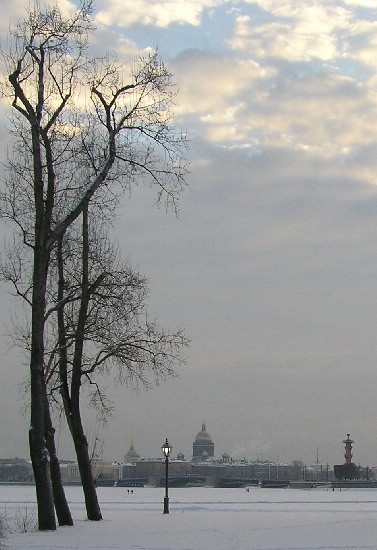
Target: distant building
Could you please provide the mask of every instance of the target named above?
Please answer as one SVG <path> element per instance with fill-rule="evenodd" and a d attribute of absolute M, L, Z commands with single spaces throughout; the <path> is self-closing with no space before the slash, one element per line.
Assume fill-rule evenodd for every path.
<path fill-rule="evenodd" d="M 193 443 L 193 456 L 192 458 L 193 462 L 198 462 L 205 461 L 209 458 L 214 457 L 214 444 L 209 434 L 206 430 L 206 426 L 203 422 L 201 431 L 197 434 L 194 442 Z"/>
<path fill-rule="evenodd" d="M 0 482 L 28 482 L 33 480 L 33 474 L 31 462 L 15 457 L 17 458 L 5 459 L 0 459 Z"/>
<path fill-rule="evenodd" d="M 140 456 L 136 451 L 134 447 L 133 437 L 131 434 L 131 442 L 130 447 L 128 451 L 124 456 L 124 461 L 127 465 L 127 463 L 132 464 L 137 462 L 140 461 Z"/>
<path fill-rule="evenodd" d="M 80 477 L 79 468 L 77 462 L 73 461 L 65 461 L 62 463 L 60 463 L 60 467 L 61 475 L 63 483 L 70 482 L 78 482 L 80 481 Z"/>
<path fill-rule="evenodd" d="M 91 466 L 94 479 L 98 482 L 98 480 L 105 479 L 117 480 L 123 477 L 123 465 L 116 462 L 110 462 L 101 458 L 97 458 L 91 462 Z M 73 461 L 69 461 L 61 464 L 61 474 L 63 483 L 80 483 L 81 481 L 78 463 Z"/>

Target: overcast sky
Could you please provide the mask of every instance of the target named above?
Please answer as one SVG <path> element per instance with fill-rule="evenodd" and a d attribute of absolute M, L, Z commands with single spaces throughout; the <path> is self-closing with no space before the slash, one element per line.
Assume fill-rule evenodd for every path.
<path fill-rule="evenodd" d="M 181 196 L 179 218 L 154 206 L 155 191 L 140 186 L 124 201 L 114 228 L 124 254 L 150 279 L 150 309 L 165 326 L 184 326 L 192 342 L 179 378 L 148 392 L 135 393 L 126 388 L 110 389 L 117 408 L 107 431 L 101 431 L 107 459 L 122 460 L 134 433 L 135 448 L 143 457 L 161 455 L 160 447 L 167 436 L 175 453 L 182 451 L 190 459 L 193 441 L 203 421 L 212 436 L 216 455 L 287 461 L 300 459 L 313 464 L 318 447 L 320 462 L 343 463 L 343 440 L 349 432 L 355 441 L 354 462 L 372 466 L 377 462 L 377 0 L 260 0 L 255 2 L 208 0 L 97 0 L 95 7 L 96 32 L 90 46 L 98 51 L 109 45 L 121 55 L 132 55 L 157 46 L 179 88 L 175 111 L 178 125 L 189 132 L 190 188 Z M 17 383 L 25 375 L 25 369 L 6 348 L 6 324 L 11 313 L 5 287 L 1 289 L 3 347 L 0 410 L 0 456 L 28 455 L 27 440 L 28 418 L 21 417 Z M 24 0 L 1 0 L 2 12 L 15 21 L 25 8 Z M 63 431 L 59 438 L 61 457 L 73 456 Z M 6 36 L 9 22 L 5 16 L 0 22 L 1 36 Z M 7 137 L 1 134 L 3 151 Z"/>

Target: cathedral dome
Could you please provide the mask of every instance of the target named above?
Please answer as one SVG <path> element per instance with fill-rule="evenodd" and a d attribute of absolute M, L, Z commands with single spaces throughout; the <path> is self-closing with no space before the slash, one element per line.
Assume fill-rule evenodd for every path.
<path fill-rule="evenodd" d="M 205 461 L 209 458 L 214 457 L 214 444 L 210 435 L 206 430 L 206 426 L 203 422 L 201 431 L 197 433 L 195 440 L 193 443 L 193 462 Z"/>
<path fill-rule="evenodd" d="M 195 440 L 195 441 L 199 441 L 203 440 L 208 441 L 212 441 L 212 439 L 210 435 L 206 430 L 206 428 L 204 422 L 203 422 L 201 431 L 197 433 Z"/>

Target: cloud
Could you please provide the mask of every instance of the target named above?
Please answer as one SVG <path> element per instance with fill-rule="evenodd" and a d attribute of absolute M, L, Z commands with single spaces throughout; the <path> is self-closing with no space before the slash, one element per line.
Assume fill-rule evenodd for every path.
<path fill-rule="evenodd" d="M 13 1 L 9 0 L 5 0 L 2 4 L 3 14 L 7 13 L 7 17 L 0 17 L 0 30 L 2 38 L 2 47 L 4 47 L 5 37 L 7 34 L 10 26 L 13 26 L 20 18 L 25 16 L 25 2 L 22 0 L 15 0 Z"/>
<path fill-rule="evenodd" d="M 348 57 L 373 70 L 377 67 L 377 24 L 374 20 L 373 22 L 363 20 L 365 21 L 358 21 L 348 39 Z"/>
<path fill-rule="evenodd" d="M 211 8 L 223 3 L 217 0 L 192 0 L 189 2 L 182 0 L 153 1 L 143 0 L 136 2 L 133 0 L 112 0 L 98 3 L 99 11 L 96 18 L 101 24 L 121 26 L 127 27 L 134 24 L 149 25 L 165 28 L 173 24 L 183 24 L 195 26 L 200 25 L 201 15 L 205 9 Z"/>
<path fill-rule="evenodd" d="M 375 9 L 376 5 L 375 0 L 343 0 L 343 1 L 345 5 L 349 5 L 352 7 L 361 7 Z"/>
<path fill-rule="evenodd" d="M 250 102 L 249 113 L 243 113 L 243 119 L 250 132 L 261 135 L 260 142 L 272 146 L 307 150 L 321 155 L 330 156 L 349 153 L 352 148 L 374 142 L 377 138 L 377 129 L 373 121 L 377 113 L 377 105 L 374 97 L 349 78 L 337 75 L 311 74 L 281 81 L 268 94 L 263 101 Z"/>
<path fill-rule="evenodd" d="M 375 78 L 371 70 L 377 56 L 377 26 L 374 22 L 359 18 L 355 9 L 348 9 L 338 2 L 309 4 L 305 2 L 277 2 L 259 1 L 259 5 L 266 13 L 262 19 L 245 13 L 245 5 L 239 7 L 232 36 L 226 41 L 232 50 L 220 56 L 201 51 L 187 51 L 176 58 L 171 64 L 180 88 L 177 113 L 188 120 L 195 135 L 201 135 L 210 142 L 229 147 L 249 147 L 258 150 L 271 147 L 302 150 L 315 155 L 333 157 L 351 154 L 352 150 L 373 143 L 377 138 L 377 131 L 374 121 L 377 115 L 377 100 L 374 92 Z"/>
<path fill-rule="evenodd" d="M 314 59 L 325 61 L 333 60 L 342 53 L 340 32 L 350 28 L 350 13 L 346 10 L 339 7 L 321 5 L 309 6 L 305 3 L 276 7 L 276 2 L 271 5 L 266 1 L 259 4 L 266 4 L 272 15 L 277 16 L 263 24 L 254 23 L 253 18 L 248 15 L 239 15 L 236 20 L 233 36 L 227 41 L 233 49 L 247 50 L 255 58 L 279 57 L 291 62 L 306 61 Z"/>
<path fill-rule="evenodd" d="M 251 59 L 235 59 L 210 55 L 196 50 L 179 56 L 171 65 L 179 86 L 177 114 L 190 122 L 190 131 L 198 132 L 211 142 L 231 147 L 237 144 L 261 148 L 275 147 L 307 151 L 314 155 L 330 157 L 349 154 L 353 149 L 373 143 L 377 140 L 377 127 L 374 122 L 377 116 L 377 103 L 374 91 L 374 80 L 361 85 L 358 81 L 337 71 L 289 74 L 289 68 L 280 67 L 280 79 L 277 67 L 265 68 Z"/>
<path fill-rule="evenodd" d="M 2 0 L 1 6 L 3 15 L 0 19 L 0 32 L 3 38 L 8 32 L 9 28 L 14 26 L 17 22 L 26 17 L 26 8 L 33 9 L 33 2 L 28 2 L 24 0 Z M 76 2 L 73 0 L 59 0 L 59 8 L 66 13 L 71 13 L 76 7 Z M 53 5 L 53 0 L 47 0 L 45 5 Z"/>
<path fill-rule="evenodd" d="M 142 54 L 146 52 L 136 44 L 134 40 L 122 34 L 115 32 L 114 29 L 101 24 L 97 24 L 96 32 L 90 35 L 90 49 L 91 55 L 99 56 L 99 57 L 103 56 L 105 51 L 115 52 L 118 58 L 122 60 L 137 59 Z"/>
<path fill-rule="evenodd" d="M 185 52 L 170 63 L 175 79 L 178 83 L 179 93 L 176 109 L 177 116 L 196 117 L 197 122 L 209 141 L 215 141 L 219 143 L 234 141 L 238 142 L 249 138 L 249 132 L 245 133 L 241 127 L 239 119 L 245 108 L 245 101 L 249 102 L 250 92 L 258 93 L 264 82 L 270 80 L 275 74 L 274 69 L 264 69 L 252 60 L 234 59 L 216 55 L 212 55 L 198 50 Z"/>

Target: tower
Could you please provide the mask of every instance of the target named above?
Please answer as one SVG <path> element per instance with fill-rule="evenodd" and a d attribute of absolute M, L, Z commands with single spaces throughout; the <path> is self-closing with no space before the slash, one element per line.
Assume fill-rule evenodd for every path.
<path fill-rule="evenodd" d="M 134 447 L 133 434 L 131 434 L 131 440 L 130 447 L 128 451 L 124 456 L 124 459 L 125 463 L 134 463 L 140 460 L 140 456 L 136 451 Z"/>
<path fill-rule="evenodd" d="M 351 439 L 350 438 L 350 434 L 347 434 L 347 439 L 343 440 L 343 442 L 345 445 L 345 455 L 344 453 L 345 460 L 345 464 L 351 464 L 352 462 L 352 458 L 353 456 L 351 450 L 352 452 L 352 444 L 355 442 Z"/>
<path fill-rule="evenodd" d="M 337 480 L 350 480 L 358 478 L 360 474 L 360 469 L 352 461 L 353 454 L 352 453 L 352 445 L 354 442 L 350 437 L 349 432 L 346 439 L 342 441 L 345 445 L 345 452 L 344 456 L 345 460 L 344 464 L 338 465 L 334 465 L 334 475 Z"/>

